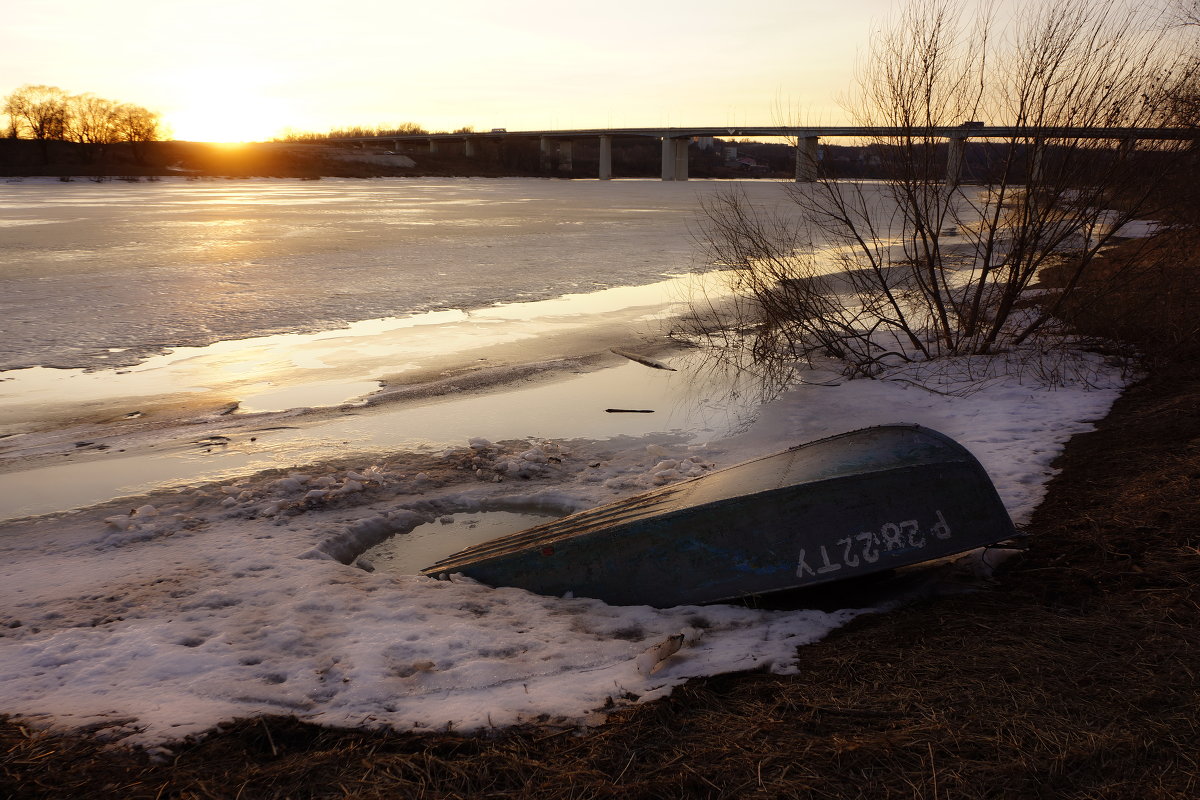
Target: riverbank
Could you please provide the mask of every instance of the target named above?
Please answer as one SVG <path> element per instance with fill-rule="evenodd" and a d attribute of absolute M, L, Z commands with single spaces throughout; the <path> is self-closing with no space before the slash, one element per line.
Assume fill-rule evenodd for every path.
<path fill-rule="evenodd" d="M 0 789 L 12 797 L 465 797 L 625 797 L 926 796 L 1193 797 L 1200 777 L 1195 751 L 1200 680 L 1194 667 L 1200 626 L 1200 563 L 1195 551 L 1200 511 L 1200 368 L 1165 365 L 1127 392 L 1094 431 L 1072 438 L 1030 526 L 1030 552 L 982 592 L 928 600 L 887 615 L 867 615 L 805 650 L 796 675 L 745 673 L 691 682 L 664 700 L 616 712 L 603 726 L 581 733 L 533 728 L 504 731 L 490 737 L 333 730 L 282 718 L 247 721 L 224 729 L 158 763 L 142 752 L 109 748 L 86 736 L 41 735 L 10 719 L 0 726 Z"/>
<path fill-rule="evenodd" d="M 402 152 L 390 151 L 393 142 L 385 139 L 365 146 L 328 142 L 262 142 L 233 144 L 178 141 L 157 141 L 137 144 L 136 149 L 126 143 L 112 144 L 98 154 L 69 142 L 47 142 L 45 150 L 34 140 L 0 139 L 0 175 L 14 178 L 37 176 L 74 180 L 119 180 L 135 182 L 170 176 L 186 176 L 192 179 L 267 177 L 313 180 L 324 178 L 435 177 L 526 177 L 595 179 L 598 173 L 598 145 L 577 147 L 575 158 L 569 164 L 545 163 L 536 137 L 486 142 L 477 154 L 468 158 L 460 141 L 443 147 L 440 152 L 430 152 L 423 142 L 408 143 Z M 719 148 L 693 152 L 689 166 L 692 178 L 758 179 L 787 180 L 793 175 L 790 149 L 786 144 L 741 143 L 743 155 L 754 154 L 764 160 L 752 169 L 736 161 L 727 162 Z M 643 142 L 624 143 L 617 151 L 612 167 L 619 178 L 657 178 L 661 175 L 660 144 L 649 137 Z M 859 176 L 852 154 L 841 158 L 846 176 Z M 857 148 L 832 148 L 838 152 L 857 153 Z"/>
<path fill-rule="evenodd" d="M 98 155 L 80 150 L 73 142 L 48 142 L 45 151 L 33 140 L 0 139 L 0 177 L 51 177 L 66 181 L 120 181 L 135 182 L 173 176 L 194 179 L 268 177 L 313 180 L 330 177 L 353 178 L 456 176 L 494 177 L 537 176 L 538 169 L 526 169 L 522 163 L 465 159 L 462 155 L 422 154 L 418 161 L 407 155 L 385 152 L 383 147 L 365 149 L 319 144 L 265 142 L 238 144 L 174 141 L 141 142 L 136 149 L 125 143 L 114 144 Z"/>

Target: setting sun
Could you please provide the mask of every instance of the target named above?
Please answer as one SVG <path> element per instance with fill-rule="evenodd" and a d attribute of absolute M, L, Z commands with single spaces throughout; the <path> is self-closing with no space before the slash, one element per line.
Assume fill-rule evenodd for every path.
<path fill-rule="evenodd" d="M 176 139 L 190 141 L 223 142 L 247 142 L 268 140 L 280 133 L 288 122 L 279 102 L 247 96 L 214 96 L 190 98 L 186 107 L 164 113 L 164 121 Z"/>
<path fill-rule="evenodd" d="M 242 62 L 220 68 L 189 71 L 176 76 L 173 82 L 178 88 L 172 102 L 161 109 L 164 122 L 173 137 L 179 140 L 230 143 L 268 140 L 279 134 L 289 123 L 290 106 L 271 87 L 272 70 L 264 64 Z"/>

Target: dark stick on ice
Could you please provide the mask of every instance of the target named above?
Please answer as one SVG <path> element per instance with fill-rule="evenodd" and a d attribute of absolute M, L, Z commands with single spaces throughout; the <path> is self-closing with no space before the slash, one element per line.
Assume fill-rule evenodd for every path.
<path fill-rule="evenodd" d="M 606 413 L 654 413 L 654 410 L 648 409 L 631 409 L 609 408 L 605 409 Z"/>
<path fill-rule="evenodd" d="M 656 360 L 628 351 L 612 347 L 609 351 L 615 354 L 652 368 L 671 371 L 677 371 L 676 369 Z"/>

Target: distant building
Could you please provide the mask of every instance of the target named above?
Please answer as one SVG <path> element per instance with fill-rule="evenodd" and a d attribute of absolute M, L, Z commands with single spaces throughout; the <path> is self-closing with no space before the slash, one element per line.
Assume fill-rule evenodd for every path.
<path fill-rule="evenodd" d="M 754 172 L 765 172 L 769 170 L 768 165 L 762 163 L 750 156 L 743 156 L 734 160 L 731 166 L 747 171 Z"/>

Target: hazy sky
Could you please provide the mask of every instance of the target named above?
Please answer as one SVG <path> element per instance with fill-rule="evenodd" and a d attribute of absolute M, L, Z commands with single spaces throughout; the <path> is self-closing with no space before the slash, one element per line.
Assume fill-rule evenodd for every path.
<path fill-rule="evenodd" d="M 31 0 L 8 3 L 0 29 L 0 96 L 24 84 L 47 84 L 143 105 L 161 113 L 179 139 L 265 139 L 285 128 L 323 131 L 335 126 L 388 124 L 411 121 L 430 129 L 505 127 L 509 129 L 758 124 L 803 120 L 811 124 L 843 122 L 837 100 L 849 87 L 856 58 L 893 5 L 893 0 L 761 0 L 743 5 L 730 0 L 695 0 L 689 3 L 636 0 L 407 0 L 340 2 L 321 0 Z"/>

